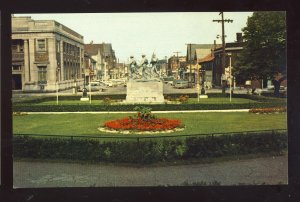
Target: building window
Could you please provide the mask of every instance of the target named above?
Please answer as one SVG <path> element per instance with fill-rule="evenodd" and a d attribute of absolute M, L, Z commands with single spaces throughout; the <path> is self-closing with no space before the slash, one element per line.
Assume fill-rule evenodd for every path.
<path fill-rule="evenodd" d="M 47 67 L 45 66 L 38 66 L 38 83 L 41 84 L 46 84 L 47 82 Z"/>
<path fill-rule="evenodd" d="M 19 52 L 24 52 L 24 48 L 23 45 L 19 44 L 18 49 Z"/>
<path fill-rule="evenodd" d="M 63 52 L 66 53 L 66 44 L 67 43 L 63 42 Z"/>
<path fill-rule="evenodd" d="M 60 51 L 60 41 L 57 40 L 56 43 L 56 48 L 58 54 Z"/>
<path fill-rule="evenodd" d="M 38 39 L 37 42 L 37 51 L 42 51 L 40 52 L 45 51 L 46 51 L 46 40 L 44 39 Z"/>
<path fill-rule="evenodd" d="M 17 45 L 12 45 L 12 50 L 13 52 L 17 52 L 18 50 L 18 49 Z"/>
<path fill-rule="evenodd" d="M 13 71 L 21 71 L 21 65 L 13 65 L 12 68 Z"/>

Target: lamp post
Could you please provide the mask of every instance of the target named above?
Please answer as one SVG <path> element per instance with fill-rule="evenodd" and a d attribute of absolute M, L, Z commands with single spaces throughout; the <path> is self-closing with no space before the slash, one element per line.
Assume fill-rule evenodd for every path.
<path fill-rule="evenodd" d="M 200 71 L 201 73 L 201 95 L 204 95 L 205 94 L 204 81 L 205 69 L 202 69 L 202 67 Z"/>
<path fill-rule="evenodd" d="M 198 101 L 199 103 L 200 99 L 200 74 L 199 76 L 200 72 L 200 65 L 198 65 L 197 78 L 198 76 L 197 81 L 198 81 L 197 84 L 197 91 L 198 97 L 197 95 Z"/>
<path fill-rule="evenodd" d="M 229 77 L 230 91 L 230 101 L 231 103 L 232 95 L 232 85 L 231 70 L 231 53 L 228 53 L 229 59 Z"/>
<path fill-rule="evenodd" d="M 58 83 L 59 79 L 59 73 L 60 69 L 58 66 L 56 69 L 56 98 L 57 96 L 56 101 L 57 106 L 58 104 L 58 95 L 59 87 Z"/>

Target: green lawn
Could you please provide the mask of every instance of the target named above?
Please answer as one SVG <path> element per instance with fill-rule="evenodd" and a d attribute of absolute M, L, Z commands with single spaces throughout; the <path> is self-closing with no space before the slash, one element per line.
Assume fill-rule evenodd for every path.
<path fill-rule="evenodd" d="M 231 113 L 181 113 L 157 114 L 157 116 L 173 119 L 180 119 L 186 125 L 186 129 L 183 131 L 171 133 L 180 135 L 187 134 L 216 133 L 219 132 L 230 132 L 249 131 L 260 130 L 283 129 L 287 129 L 287 119 L 286 114 L 255 114 L 244 112 L 233 112 Z M 121 118 L 127 116 L 124 114 L 77 114 L 45 115 L 39 114 L 41 115 L 35 115 L 13 116 L 13 131 L 17 134 L 36 134 L 59 135 L 107 135 L 97 130 L 97 128 L 103 125 L 105 121 Z M 115 134 L 109 134 L 113 136 Z"/>

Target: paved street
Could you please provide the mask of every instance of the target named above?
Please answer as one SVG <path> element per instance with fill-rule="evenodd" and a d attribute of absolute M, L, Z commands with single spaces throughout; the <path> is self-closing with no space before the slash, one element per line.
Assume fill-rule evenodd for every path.
<path fill-rule="evenodd" d="M 56 96 L 56 93 L 23 93 L 20 91 L 13 91 L 13 95 L 12 95 L 14 100 L 21 100 L 25 98 L 32 97 L 54 96 Z M 197 93 L 197 89 L 195 88 L 177 89 L 172 86 L 169 84 L 164 84 L 163 88 L 163 92 L 166 94 L 170 94 L 175 93 L 173 94 L 180 93 L 184 94 L 193 93 Z M 117 86 L 115 87 L 108 87 L 106 91 L 102 92 L 101 91 L 93 92 L 92 91 L 92 95 L 103 95 L 122 94 L 126 94 L 126 87 L 122 86 Z M 61 91 L 59 92 L 59 96 L 75 95 L 72 89 L 68 89 L 68 90 Z M 243 94 L 247 93 L 247 89 L 242 89 L 236 88 L 233 93 L 239 94 Z M 207 91 L 206 89 L 206 93 L 222 93 L 221 89 L 208 89 Z M 82 92 L 78 92 L 77 95 L 82 95 Z M 228 90 L 228 88 L 226 92 L 230 92 Z"/>
<path fill-rule="evenodd" d="M 27 187 L 87 187 L 94 186 L 98 187 L 107 186 L 149 186 L 172 185 L 180 185 L 196 183 L 202 185 L 205 183 L 208 185 L 214 182 L 218 182 L 222 185 L 259 184 L 287 184 L 288 164 L 288 160 L 287 156 L 281 156 L 277 157 L 268 157 L 253 159 L 229 161 L 216 163 L 204 164 L 180 165 L 160 167 L 132 167 L 92 164 L 58 163 L 44 162 L 14 161 L 14 187 L 24 188 Z"/>

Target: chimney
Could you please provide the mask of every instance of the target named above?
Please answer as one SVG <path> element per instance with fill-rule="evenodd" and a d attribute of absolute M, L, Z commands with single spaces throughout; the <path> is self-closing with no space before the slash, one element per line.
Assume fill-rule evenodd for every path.
<path fill-rule="evenodd" d="M 243 42 L 242 33 L 236 33 L 236 39 L 238 43 L 241 42 Z"/>

